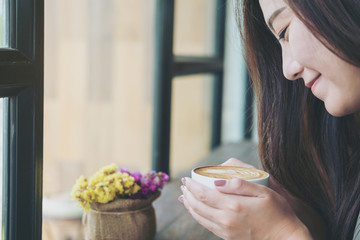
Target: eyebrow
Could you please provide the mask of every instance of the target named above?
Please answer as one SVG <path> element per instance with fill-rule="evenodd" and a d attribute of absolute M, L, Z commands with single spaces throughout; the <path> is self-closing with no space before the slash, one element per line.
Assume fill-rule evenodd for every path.
<path fill-rule="evenodd" d="M 269 18 L 267 22 L 268 25 L 272 31 L 275 31 L 272 24 L 273 24 L 274 19 L 286 9 L 286 7 L 283 7 L 273 12 L 271 16 Z"/>

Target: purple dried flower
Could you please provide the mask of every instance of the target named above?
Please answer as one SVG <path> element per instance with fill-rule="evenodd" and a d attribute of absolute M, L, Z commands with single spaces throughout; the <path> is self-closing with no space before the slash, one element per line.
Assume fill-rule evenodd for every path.
<path fill-rule="evenodd" d="M 160 177 L 161 175 L 162 180 L 166 182 L 169 181 L 169 176 L 165 173 L 160 172 Z"/>
<path fill-rule="evenodd" d="M 149 189 L 147 188 L 143 188 L 142 190 L 141 188 L 141 193 L 145 196 L 147 196 L 149 192 Z"/>
<path fill-rule="evenodd" d="M 150 185 L 150 189 L 153 193 L 154 192 L 157 190 L 157 186 L 155 185 Z"/>
<path fill-rule="evenodd" d="M 119 171 L 119 172 L 123 173 L 127 173 L 127 174 L 131 175 L 131 174 L 128 170 L 124 168 L 120 168 Z"/>
<path fill-rule="evenodd" d="M 136 199 L 147 198 L 149 197 L 156 192 L 161 190 L 164 186 L 169 180 L 169 176 L 166 173 L 153 171 L 155 170 L 150 171 L 144 175 L 139 172 L 140 171 L 131 172 L 125 169 L 126 168 L 122 168 L 118 170 L 123 173 L 127 173 L 134 178 L 135 182 L 140 186 L 140 191 L 137 193 L 131 196 L 132 199 Z"/>
<path fill-rule="evenodd" d="M 130 174 L 130 176 L 132 176 L 134 178 L 135 182 L 139 182 L 141 180 L 142 176 L 141 172 L 137 171 L 135 172 Z"/>

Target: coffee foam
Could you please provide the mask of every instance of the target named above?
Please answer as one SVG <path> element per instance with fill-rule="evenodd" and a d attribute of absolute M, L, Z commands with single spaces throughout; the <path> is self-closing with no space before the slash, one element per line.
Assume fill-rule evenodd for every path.
<path fill-rule="evenodd" d="M 257 179 L 266 177 L 269 175 L 265 172 L 257 169 L 241 167 L 231 166 L 204 166 L 206 167 L 202 167 L 195 169 L 195 172 L 201 175 L 207 176 L 210 177 L 224 179 L 228 179 L 239 178 L 248 180 L 251 179 Z"/>
<path fill-rule="evenodd" d="M 220 179 L 235 179 L 237 178 L 256 183 L 263 185 L 267 185 L 268 183 L 269 174 L 264 171 L 258 169 L 234 166 L 227 166 L 218 165 L 214 166 L 205 166 L 196 168 L 192 170 L 192 178 L 210 187 L 214 187 L 213 181 Z"/>

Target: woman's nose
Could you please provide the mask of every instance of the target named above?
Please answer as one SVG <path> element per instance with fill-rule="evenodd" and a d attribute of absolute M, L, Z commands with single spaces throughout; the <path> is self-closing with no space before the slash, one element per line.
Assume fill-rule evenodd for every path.
<path fill-rule="evenodd" d="M 301 78 L 302 78 L 302 74 L 304 70 L 304 67 L 297 61 L 292 57 L 291 53 L 283 51 L 283 73 L 286 79 L 287 78 L 289 80 L 295 80 Z"/>

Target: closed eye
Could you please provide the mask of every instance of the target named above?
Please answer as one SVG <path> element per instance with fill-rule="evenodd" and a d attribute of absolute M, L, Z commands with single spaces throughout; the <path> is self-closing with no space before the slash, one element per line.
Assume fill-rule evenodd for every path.
<path fill-rule="evenodd" d="M 284 28 L 280 33 L 278 39 L 279 41 L 284 38 L 285 38 L 286 30 L 287 32 L 288 27 Z"/>

